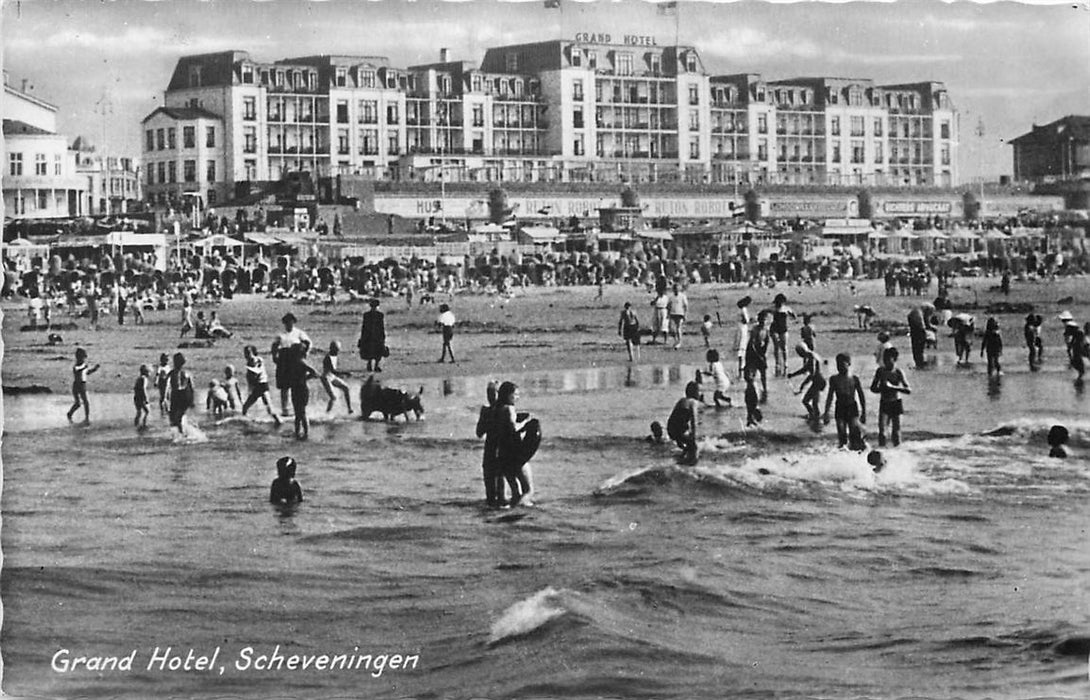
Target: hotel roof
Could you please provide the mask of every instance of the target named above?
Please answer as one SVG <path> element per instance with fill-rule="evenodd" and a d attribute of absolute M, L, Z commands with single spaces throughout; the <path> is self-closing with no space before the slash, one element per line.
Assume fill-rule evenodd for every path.
<path fill-rule="evenodd" d="M 20 121 L 14 120 L 4 119 L 2 126 L 3 136 L 14 136 L 18 135 L 31 136 L 48 135 L 53 136 L 57 134 Z"/>
<path fill-rule="evenodd" d="M 145 117 L 142 121 L 142 123 L 147 121 L 156 115 L 162 113 L 176 120 L 183 121 L 190 121 L 198 119 L 212 119 L 221 120 L 221 116 L 202 108 L 184 107 L 159 107 Z"/>

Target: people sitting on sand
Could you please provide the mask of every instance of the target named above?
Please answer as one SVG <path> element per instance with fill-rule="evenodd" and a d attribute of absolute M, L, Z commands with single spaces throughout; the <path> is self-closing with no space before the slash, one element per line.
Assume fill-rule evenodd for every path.
<path fill-rule="evenodd" d="M 194 338 L 199 339 L 211 339 L 210 327 L 203 311 L 198 311 L 196 317 L 194 324 Z"/>
<path fill-rule="evenodd" d="M 211 311 L 208 326 L 208 332 L 211 338 L 228 338 L 232 337 L 233 333 L 224 327 L 218 317 L 216 311 Z"/>

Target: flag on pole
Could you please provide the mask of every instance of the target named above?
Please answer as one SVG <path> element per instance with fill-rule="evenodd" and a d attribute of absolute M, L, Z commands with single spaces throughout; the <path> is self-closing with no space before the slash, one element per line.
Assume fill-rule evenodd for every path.
<path fill-rule="evenodd" d="M 677 16 L 678 4 L 677 0 L 667 0 L 662 2 L 657 3 L 657 11 L 660 16 Z"/>
<path fill-rule="evenodd" d="M 544 0 L 544 9 L 561 9 L 561 0 Z"/>

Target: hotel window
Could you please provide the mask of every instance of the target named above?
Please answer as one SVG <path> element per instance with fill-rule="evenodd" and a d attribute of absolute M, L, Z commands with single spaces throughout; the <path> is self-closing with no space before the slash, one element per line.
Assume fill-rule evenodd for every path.
<path fill-rule="evenodd" d="M 201 66 L 190 66 L 188 75 L 189 79 L 189 87 L 201 87 Z"/>
<path fill-rule="evenodd" d="M 363 70 L 360 74 L 360 82 L 362 87 L 369 88 L 376 88 L 376 73 L 372 70 Z"/>
<path fill-rule="evenodd" d="M 387 154 L 392 155 L 397 155 L 399 152 L 399 134 L 397 130 L 392 130 L 388 132 Z"/>
<path fill-rule="evenodd" d="M 593 70 L 597 68 L 597 60 L 598 56 L 596 51 L 587 51 L 587 67 Z"/>
<path fill-rule="evenodd" d="M 757 156 L 758 160 L 763 161 L 768 160 L 768 145 L 766 139 L 758 139 L 757 152 Z"/>
<path fill-rule="evenodd" d="M 688 93 L 689 105 L 698 105 L 700 101 L 699 98 L 699 88 L 696 84 L 692 84 L 688 86 Z"/>
<path fill-rule="evenodd" d="M 377 101 L 373 100 L 360 100 L 358 106 L 358 115 L 359 123 L 370 124 L 378 124 L 378 108 Z"/>
<path fill-rule="evenodd" d="M 149 165 L 147 172 L 147 185 L 155 185 L 155 172 L 154 168 Z"/>
<path fill-rule="evenodd" d="M 344 155 L 350 152 L 348 129 L 338 129 L 338 154 Z"/>
<path fill-rule="evenodd" d="M 286 75 L 287 85 L 289 88 L 294 89 L 296 82 L 296 73 L 293 71 L 286 71 Z"/>
<path fill-rule="evenodd" d="M 758 87 L 755 92 L 755 100 L 758 102 L 765 102 L 766 92 L 764 87 Z"/>
<path fill-rule="evenodd" d="M 37 153 L 35 159 L 35 176 L 46 176 L 48 173 L 48 168 L 46 154 Z"/>
<path fill-rule="evenodd" d="M 831 117 L 830 124 L 830 134 L 833 136 L 839 136 L 841 132 L 840 131 L 840 117 Z"/>
<path fill-rule="evenodd" d="M 257 164 L 256 160 L 246 160 L 244 163 L 245 174 L 246 180 L 251 181 L 256 179 Z"/>
<path fill-rule="evenodd" d="M 184 181 L 188 183 L 196 181 L 196 160 L 185 160 L 183 165 Z"/>
<path fill-rule="evenodd" d="M 657 54 L 649 54 L 649 65 L 651 74 L 658 75 L 661 73 L 661 55 Z"/>
<path fill-rule="evenodd" d="M 215 135 L 215 127 L 206 127 L 206 147 L 210 148 L 214 148 L 216 140 Z"/>
<path fill-rule="evenodd" d="M 252 84 L 254 77 L 253 67 L 245 64 L 242 68 L 242 83 L 247 84 Z"/>
<path fill-rule="evenodd" d="M 631 53 L 623 52 L 618 52 L 616 55 L 616 73 L 620 75 L 630 75 L 632 72 L 633 62 Z"/>
<path fill-rule="evenodd" d="M 839 91 L 834 88 L 828 88 L 828 102 L 831 104 L 839 104 Z"/>
<path fill-rule="evenodd" d="M 49 192 L 45 190 L 38 190 L 36 200 L 37 209 L 41 210 L 45 210 L 48 206 L 49 202 Z"/>
<path fill-rule="evenodd" d="M 874 118 L 874 135 L 877 137 L 881 137 L 883 134 L 883 120 L 880 118 Z"/>
<path fill-rule="evenodd" d="M 759 134 L 764 134 L 768 133 L 768 128 L 767 115 L 762 113 L 757 115 L 758 119 L 758 126 L 757 130 Z"/>
<path fill-rule="evenodd" d="M 167 128 L 167 139 L 168 149 L 172 150 L 176 149 L 176 128 Z"/>
<path fill-rule="evenodd" d="M 160 183 L 167 183 L 166 172 L 166 166 L 165 162 L 159 162 L 157 165 L 158 175 L 158 179 Z"/>
<path fill-rule="evenodd" d="M 279 98 L 270 98 L 267 103 L 268 113 L 268 121 L 282 121 L 282 100 Z"/>
<path fill-rule="evenodd" d="M 484 114 L 483 105 L 479 104 L 474 104 L 472 107 L 472 126 L 477 127 L 484 127 Z"/>
<path fill-rule="evenodd" d="M 571 65 L 574 67 L 582 67 L 582 51 L 576 48 L 572 48 L 571 53 Z"/>
<path fill-rule="evenodd" d="M 861 140 L 851 140 L 851 147 L 852 151 L 851 162 L 854 163 L 859 164 L 864 162 L 864 142 Z"/>
<path fill-rule="evenodd" d="M 787 144 L 781 140 L 778 144 L 778 149 L 779 151 L 778 158 L 780 162 L 785 162 L 788 157 Z"/>
<path fill-rule="evenodd" d="M 946 144 L 942 144 L 940 151 L 940 163 L 943 165 L 950 165 L 950 146 Z"/>
<path fill-rule="evenodd" d="M 183 129 L 183 148 L 190 149 L 195 147 L 195 127 L 189 126 L 185 126 Z"/>
<path fill-rule="evenodd" d="M 243 120 L 256 120 L 256 97 L 243 97 Z"/>
<path fill-rule="evenodd" d="M 689 111 L 689 131 L 698 131 L 700 128 L 699 111 L 694 109 Z"/>
<path fill-rule="evenodd" d="M 54 154 L 54 176 L 61 176 L 63 173 L 63 157 L 59 154 Z"/>
<path fill-rule="evenodd" d="M 515 72 L 519 70 L 518 54 L 513 52 L 505 53 L 505 67 L 507 72 Z"/>
<path fill-rule="evenodd" d="M 278 87 L 282 87 L 284 83 L 284 73 L 280 70 L 276 70 L 273 75 L 274 77 L 274 86 Z"/>
<path fill-rule="evenodd" d="M 837 163 L 841 162 L 841 148 L 839 143 L 834 143 L 832 146 L 832 162 Z"/>
<path fill-rule="evenodd" d="M 573 128 L 584 128 L 584 120 L 583 109 L 580 107 L 575 107 L 573 111 Z"/>
<path fill-rule="evenodd" d="M 145 151 L 153 151 L 155 147 L 154 130 L 146 130 L 146 138 Z"/>
<path fill-rule="evenodd" d="M 576 156 L 580 156 L 584 155 L 585 146 L 584 145 L 584 138 L 582 134 L 575 134 L 573 141 L 573 154 Z"/>
<path fill-rule="evenodd" d="M 210 206 L 216 203 L 217 199 L 216 200 L 217 195 L 215 189 L 209 189 L 207 192 L 207 202 L 209 206 Z"/>
<path fill-rule="evenodd" d="M 347 100 L 338 100 L 336 104 L 336 119 L 337 123 L 345 124 L 349 122 L 348 108 L 348 104 Z"/>
<path fill-rule="evenodd" d="M 572 85 L 573 89 L 572 92 L 572 96 L 574 100 L 582 101 L 584 98 L 583 85 L 583 81 L 580 79 L 574 79 Z"/>
<path fill-rule="evenodd" d="M 940 123 L 940 138 L 945 139 L 950 139 L 950 122 L 945 120 Z"/>
<path fill-rule="evenodd" d="M 690 52 L 686 55 L 685 60 L 686 72 L 697 72 L 697 59 L 695 53 Z"/>
<path fill-rule="evenodd" d="M 850 106 L 863 106 L 863 95 L 862 91 L 856 88 L 854 88 L 849 90 L 848 97 L 848 102 Z"/>
<path fill-rule="evenodd" d="M 850 135 L 856 137 L 863 136 L 865 128 L 864 118 L 860 116 L 852 116 L 850 119 Z"/>
<path fill-rule="evenodd" d="M 173 183 L 177 182 L 177 164 L 174 160 L 167 163 L 167 183 Z"/>
<path fill-rule="evenodd" d="M 266 86 L 269 84 L 269 70 L 262 69 L 259 74 L 260 76 L 260 84 Z"/>
<path fill-rule="evenodd" d="M 521 97 L 523 94 L 523 89 L 524 85 L 522 79 L 516 79 L 512 81 L 513 88 L 513 92 L 516 97 Z"/>
<path fill-rule="evenodd" d="M 391 104 L 387 106 L 387 118 L 386 120 L 388 124 L 397 124 L 400 122 L 398 104 Z"/>
<path fill-rule="evenodd" d="M 787 120 L 786 116 L 782 114 L 778 114 L 776 118 L 776 130 L 778 134 L 787 134 Z"/>
<path fill-rule="evenodd" d="M 360 153 L 363 155 L 378 155 L 378 131 L 373 129 L 365 129 L 359 131 L 360 141 Z"/>
<path fill-rule="evenodd" d="M 471 92 L 481 92 L 482 88 L 482 80 L 481 76 L 477 75 L 473 75 L 471 78 Z"/>
<path fill-rule="evenodd" d="M 700 156 L 699 137 L 691 137 L 689 143 L 689 157 L 692 159 L 698 159 Z"/>
<path fill-rule="evenodd" d="M 876 142 L 874 145 L 874 163 L 880 164 L 884 162 L 883 144 L 880 142 Z"/>
<path fill-rule="evenodd" d="M 335 82 L 336 86 L 341 87 L 345 87 L 347 84 L 347 68 L 343 67 L 338 67 L 335 71 Z"/>
<path fill-rule="evenodd" d="M 206 163 L 206 181 L 211 183 L 216 181 L 216 161 L 212 160 L 208 160 Z"/>
<path fill-rule="evenodd" d="M 256 153 L 256 127 L 244 127 L 243 131 L 244 141 L 244 153 Z"/>

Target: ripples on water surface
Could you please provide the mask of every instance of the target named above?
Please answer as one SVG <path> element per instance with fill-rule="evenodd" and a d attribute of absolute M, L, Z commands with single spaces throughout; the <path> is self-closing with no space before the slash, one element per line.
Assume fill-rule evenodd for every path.
<path fill-rule="evenodd" d="M 160 420 L 143 436 L 131 431 L 127 397 L 92 396 L 96 421 L 89 429 L 63 424 L 65 397 L 6 399 L 4 511 L 4 691 L 64 696 L 432 696 L 688 697 L 782 696 L 1086 697 L 1090 642 L 1088 516 L 1090 433 L 1085 401 L 1062 374 L 1010 374 L 996 387 L 980 376 L 915 374 L 903 448 L 888 451 L 889 467 L 876 477 L 857 455 L 829 449 L 830 434 L 810 434 L 784 384 L 774 381 L 764 432 L 745 432 L 736 409 L 703 414 L 703 457 L 697 469 L 678 468 L 671 450 L 642 442 L 651 418 L 663 419 L 695 367 L 643 367 L 520 376 L 524 404 L 544 423 L 547 439 L 534 465 L 541 507 L 494 513 L 480 508 L 480 442 L 471 437 L 485 378 L 426 381 L 427 420 L 393 425 L 319 416 L 304 446 L 266 422 L 200 420 L 207 441 L 176 445 Z M 55 674 L 48 660 L 61 647 L 87 654 L 149 653 L 156 645 L 221 651 L 230 662 L 247 645 L 270 651 L 278 643 L 286 653 L 419 653 L 418 669 L 375 676 L 363 671 L 176 674 L 153 672 Z M 276 510 L 264 502 L 276 457 L 295 453 L 307 501 L 294 510 Z M 1071 426 L 1073 459 L 1048 460 L 1045 434 L 1054 420 Z"/>

